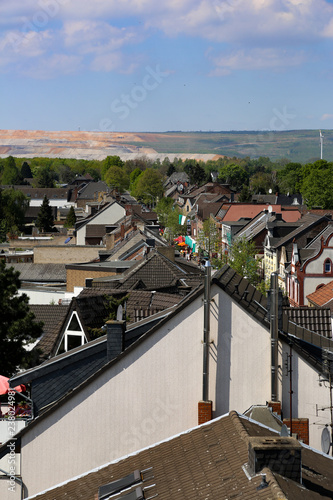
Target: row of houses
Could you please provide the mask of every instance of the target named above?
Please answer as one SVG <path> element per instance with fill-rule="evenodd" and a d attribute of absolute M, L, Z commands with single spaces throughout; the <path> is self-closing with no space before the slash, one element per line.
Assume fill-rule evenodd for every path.
<path fill-rule="evenodd" d="M 283 423 L 304 444 L 297 448 L 304 457 L 309 449 L 312 454 L 310 471 L 305 462 L 299 465 L 299 485 L 283 469 L 275 470 L 270 459 L 266 464 L 271 485 L 286 481 L 301 494 L 309 493 L 309 498 L 320 498 L 320 487 L 312 483 L 313 478 L 323 477 L 322 483 L 327 499 L 333 490 L 332 459 L 314 451 L 320 450 L 323 430 L 331 428 L 330 381 L 332 370 L 332 339 L 297 324 L 288 307 L 282 307 L 282 319 L 276 331 L 276 362 L 272 367 L 272 342 L 274 338 L 272 303 L 227 265 L 210 278 L 206 271 L 206 288 L 202 283 L 169 307 L 140 321 L 125 325 L 124 320 L 106 321 L 106 334 L 60 355 L 51 357 L 42 364 L 12 377 L 11 385 L 25 384 L 29 388 L 34 407 L 34 418 L 15 435 L 16 460 L 24 498 L 79 498 L 81 488 L 88 490 L 91 499 L 97 492 L 96 482 L 88 480 L 104 471 L 110 473 L 109 482 L 121 478 L 117 472 L 118 463 L 132 463 L 130 457 L 143 457 L 149 451 L 153 463 L 140 462 L 136 468 L 162 467 L 164 459 L 152 459 L 152 453 L 165 443 L 174 443 L 181 454 L 187 450 L 186 468 L 193 465 L 194 443 L 185 441 L 180 436 L 201 434 L 232 419 L 250 422 L 270 444 L 272 454 L 285 445 L 292 456 L 292 437 L 281 437 Z M 260 484 L 259 477 L 253 483 L 242 468 L 249 466 L 248 448 L 244 446 L 234 479 L 226 486 L 224 474 L 217 473 L 217 485 L 213 487 L 212 498 L 218 498 L 219 488 L 227 488 L 228 493 L 236 487 L 251 488 Z M 207 452 L 215 446 L 226 466 L 232 460 L 233 438 L 227 447 L 221 429 L 201 451 L 198 460 L 203 469 Z M 0 449 L 1 469 L 5 471 L 10 449 L 7 442 Z M 279 422 L 280 429 L 272 441 L 272 430 L 267 431 L 267 421 L 274 428 L 271 418 Z M 255 408 L 266 409 L 265 417 L 254 423 Z M 81 309 L 77 308 L 73 331 L 80 323 Z M 161 498 L 168 498 L 163 490 L 155 490 Z M 204 349 L 208 352 L 207 365 L 203 364 Z M 172 497 L 184 498 L 181 490 Z M 274 498 L 268 489 L 264 498 Z M 101 475 L 99 486 L 107 483 Z M 0 487 L 7 485 L 6 481 L 0 481 Z M 209 317 L 208 333 L 205 318 Z M 119 491 L 115 498 L 124 498 Z M 240 475 L 242 487 L 237 483 Z M 87 306 L 82 306 L 88 315 Z M 193 492 L 195 499 L 200 494 Z"/>
<path fill-rule="evenodd" d="M 15 440 L 9 435 L 0 447 L 0 498 L 48 499 L 65 498 L 228 498 L 240 496 L 251 498 L 331 498 L 333 489 L 332 458 L 322 452 L 322 442 L 332 429 L 332 392 L 333 354 L 331 312 L 328 307 L 301 307 L 278 294 L 278 283 L 288 283 L 282 272 L 291 276 L 304 264 L 329 259 L 331 218 L 324 214 L 303 213 L 303 207 L 289 208 L 282 204 L 238 204 L 229 197 L 217 202 L 214 197 L 193 203 L 194 211 L 189 217 L 189 236 L 195 240 L 204 217 L 219 217 L 221 236 L 224 223 L 239 230 L 225 240 L 229 245 L 240 230 L 261 249 L 264 263 L 266 240 L 273 257 L 268 257 L 274 274 L 268 299 L 227 265 L 212 275 L 208 264 L 204 274 L 199 266 L 182 258 L 160 237 L 156 214 L 145 212 L 130 198 L 105 200 L 94 213 L 77 223 L 75 234 L 70 242 L 58 245 L 34 244 L 34 263 L 20 263 L 22 283 L 26 290 L 66 288 L 58 304 L 30 304 L 36 316 L 44 322 L 44 333 L 35 348 L 42 352 L 42 363 L 11 378 L 12 388 L 24 383 L 28 391 L 31 416 L 17 422 Z M 326 293 L 318 272 L 311 277 L 323 301 Z M 40 274 L 31 282 L 32 266 L 40 266 Z M 303 249 L 304 243 L 312 246 L 300 258 L 295 248 Z M 8 462 L 14 458 L 13 490 Z M 221 205 L 215 215 L 211 210 L 216 203 Z M 184 196 L 184 188 L 173 190 Z"/>

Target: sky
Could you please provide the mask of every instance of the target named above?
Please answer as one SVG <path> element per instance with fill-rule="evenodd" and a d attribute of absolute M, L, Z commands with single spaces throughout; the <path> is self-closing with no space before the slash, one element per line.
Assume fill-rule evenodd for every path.
<path fill-rule="evenodd" d="M 110 131 L 136 132 L 258 130 L 333 129 L 333 0 L 9 0 L 0 0 L 0 129 Z"/>

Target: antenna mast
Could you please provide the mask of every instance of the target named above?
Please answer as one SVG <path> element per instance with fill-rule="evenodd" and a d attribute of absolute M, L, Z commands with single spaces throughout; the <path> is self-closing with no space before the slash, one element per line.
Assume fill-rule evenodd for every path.
<path fill-rule="evenodd" d="M 323 157 L 323 137 L 324 137 L 320 129 L 319 133 L 320 131 L 320 147 L 321 153 L 320 158 L 322 161 Z"/>

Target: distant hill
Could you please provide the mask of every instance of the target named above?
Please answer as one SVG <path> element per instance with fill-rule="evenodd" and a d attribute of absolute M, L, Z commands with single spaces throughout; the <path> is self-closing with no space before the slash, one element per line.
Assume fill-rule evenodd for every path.
<path fill-rule="evenodd" d="M 255 158 L 265 155 L 273 160 L 284 158 L 294 162 L 307 162 L 320 158 L 319 130 L 302 130 L 275 132 L 270 131 L 236 132 L 179 132 L 151 133 L 128 133 L 69 131 L 48 132 L 42 131 L 0 130 L 0 158 L 10 155 L 22 158 L 37 157 L 91 159 L 101 160 L 110 155 L 118 155 L 124 160 L 136 157 L 145 156 L 162 159 L 167 156 L 171 160 L 176 156 L 181 158 L 216 159 L 220 156 L 241 157 L 249 156 Z M 324 140 L 324 158 L 333 161 L 333 130 L 323 130 Z"/>

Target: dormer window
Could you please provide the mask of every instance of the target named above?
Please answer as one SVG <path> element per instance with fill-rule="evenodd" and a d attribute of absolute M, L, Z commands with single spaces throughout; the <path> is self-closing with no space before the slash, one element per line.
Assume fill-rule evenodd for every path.
<path fill-rule="evenodd" d="M 330 259 L 326 259 L 324 263 L 324 273 L 331 273 L 332 267 L 332 263 Z"/>

